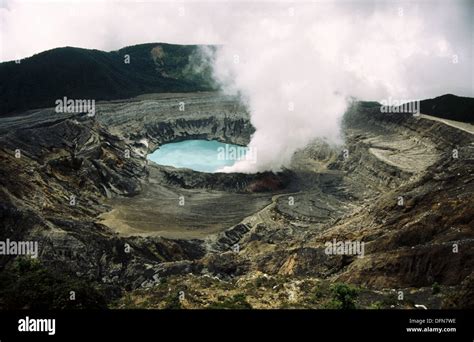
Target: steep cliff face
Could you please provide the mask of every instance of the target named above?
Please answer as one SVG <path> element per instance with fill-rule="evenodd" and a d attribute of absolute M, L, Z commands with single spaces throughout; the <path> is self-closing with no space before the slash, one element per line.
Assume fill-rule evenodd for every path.
<path fill-rule="evenodd" d="M 127 240 L 119 237 L 102 225 L 95 223 L 98 214 L 109 209 L 103 202 L 106 197 L 136 195 L 141 191 L 146 174 L 145 161 L 142 157 L 125 158 L 125 151 L 134 149 L 117 137 L 110 134 L 94 120 L 86 117 L 37 120 L 31 126 L 25 125 L 17 129 L 9 129 L 1 138 L 2 149 L 1 188 L 2 224 L 1 239 L 38 241 L 40 259 L 46 266 L 94 281 L 98 281 L 116 288 L 137 286 L 145 279 L 149 266 L 166 260 L 193 259 L 203 254 L 199 243 L 173 241 L 157 238 L 149 240 L 143 239 Z M 6 266 L 13 258 L 2 258 L 2 267 Z"/>
<path fill-rule="evenodd" d="M 98 120 L 112 132 L 132 142 L 136 143 L 146 138 L 150 153 L 161 144 L 170 142 L 196 138 L 211 139 L 242 145 L 246 145 L 249 141 L 254 129 L 250 122 L 250 118 L 245 108 L 235 97 L 202 92 L 190 94 L 154 94 L 141 96 L 132 101 L 102 103 L 98 109 Z"/>
<path fill-rule="evenodd" d="M 355 238 L 366 241 L 366 257 L 355 259 L 336 279 L 377 287 L 392 287 L 429 286 L 434 283 L 449 285 L 458 285 L 472 273 L 472 242 L 473 232 L 472 227 L 474 215 L 472 197 L 474 192 L 473 145 L 473 134 L 438 122 L 409 115 L 384 115 L 374 109 L 353 112 L 355 122 L 350 127 L 356 132 L 368 132 L 371 126 L 383 127 L 388 139 L 381 148 L 393 149 L 386 156 L 373 153 L 373 139 L 364 139 L 370 141 L 365 153 L 382 161 L 390 167 L 398 169 L 398 173 L 390 173 L 387 179 L 382 167 L 382 180 L 386 179 L 385 190 L 378 194 L 375 201 L 347 220 L 339 222 L 315 240 L 322 241 L 334 238 Z M 359 172 L 365 173 L 373 167 L 360 168 L 356 173 L 352 172 L 349 176 L 359 178 Z M 341 168 L 351 168 L 358 159 L 353 160 L 349 158 Z M 394 149 L 399 143 L 394 134 L 405 139 L 400 150 Z"/>

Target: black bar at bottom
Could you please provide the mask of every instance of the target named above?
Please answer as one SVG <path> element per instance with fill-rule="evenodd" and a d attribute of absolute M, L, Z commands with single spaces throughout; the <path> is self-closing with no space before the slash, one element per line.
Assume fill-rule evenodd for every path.
<path fill-rule="evenodd" d="M 399 341 L 474 341 L 474 310 L 365 310 L 344 311 L 326 310 L 251 310 L 247 311 L 191 310 L 131 310 L 42 312 L 26 311 L 0 311 L 0 342 L 46 340 L 47 341 L 96 340 L 101 339 L 105 341 L 130 339 L 134 341 L 144 338 L 155 341 L 189 338 L 210 340 L 251 339 L 261 338 L 263 342 L 273 338 L 280 340 L 285 337 L 293 341 L 306 340 L 323 340 L 340 341 L 344 339 L 384 341 L 383 339 Z M 35 321 L 31 319 L 55 319 L 53 334 L 50 321 Z M 19 331 L 21 321 L 24 329 L 38 329 L 42 327 L 44 331 Z"/>

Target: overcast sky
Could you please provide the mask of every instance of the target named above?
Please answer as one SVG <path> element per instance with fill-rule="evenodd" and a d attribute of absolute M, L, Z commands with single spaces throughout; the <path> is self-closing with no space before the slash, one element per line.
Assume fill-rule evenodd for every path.
<path fill-rule="evenodd" d="M 172 1 L 118 1 L 96 0 L 58 0 L 54 1 L 34 0 L 0 0 L 1 56 L 2 61 L 25 57 L 49 49 L 62 46 L 73 46 L 111 50 L 134 44 L 160 41 L 181 44 L 206 44 L 225 43 L 229 31 L 238 30 L 239 21 L 249 17 L 260 17 L 285 16 L 292 7 L 296 17 L 307 10 L 309 2 L 281 2 L 278 6 L 273 2 L 261 2 L 257 4 L 250 1 L 235 2 L 231 1 L 186 1 L 177 3 Z M 472 49 L 473 15 L 473 1 L 468 0 L 432 1 L 428 0 L 416 1 L 346 1 L 337 2 L 355 15 L 368 14 L 382 7 L 393 7 L 396 11 L 400 8 L 405 9 L 405 15 L 415 15 L 424 16 L 433 26 L 433 32 L 443 32 L 450 44 L 458 50 Z M 314 1 L 314 7 L 325 7 L 332 1 Z M 278 7 L 280 11 L 271 10 Z"/>

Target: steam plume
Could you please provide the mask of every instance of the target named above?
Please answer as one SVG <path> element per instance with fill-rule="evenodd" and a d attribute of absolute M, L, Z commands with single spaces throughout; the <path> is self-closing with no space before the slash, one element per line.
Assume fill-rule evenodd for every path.
<path fill-rule="evenodd" d="M 346 5 L 307 5 L 295 8 L 276 7 L 265 17 L 257 13 L 247 14 L 215 55 L 214 69 L 215 77 L 228 92 L 241 94 L 251 114 L 251 121 L 256 130 L 248 146 L 258 152 L 257 164 L 242 159 L 233 166 L 222 168 L 222 172 L 252 172 L 270 170 L 276 171 L 287 165 L 296 150 L 303 147 L 316 137 L 333 144 L 341 144 L 340 121 L 345 111 L 349 97 L 378 100 L 389 98 L 402 99 L 415 99 L 424 96 L 444 94 L 450 81 L 446 74 L 455 67 L 455 52 L 441 32 L 434 29 L 432 18 L 423 16 L 421 12 L 405 12 L 414 8 L 390 7 L 354 13 Z M 433 83 L 439 86 L 432 89 Z"/>

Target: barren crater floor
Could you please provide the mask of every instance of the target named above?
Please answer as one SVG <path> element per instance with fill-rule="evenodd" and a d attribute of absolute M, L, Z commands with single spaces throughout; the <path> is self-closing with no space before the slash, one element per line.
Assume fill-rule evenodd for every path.
<path fill-rule="evenodd" d="M 129 235 L 156 235 L 169 238 L 186 239 L 204 238 L 211 234 L 223 231 L 237 224 L 244 218 L 257 212 L 271 202 L 271 194 L 243 194 L 221 191 L 202 189 L 185 189 L 165 185 L 158 166 L 150 166 L 149 184 L 143 192 L 131 198 L 119 198 L 111 200 L 107 203 L 113 207 L 112 211 L 104 213 L 101 217 L 101 223 L 106 225 L 122 234 Z M 184 204 L 180 206 L 180 196 L 184 197 Z"/>

